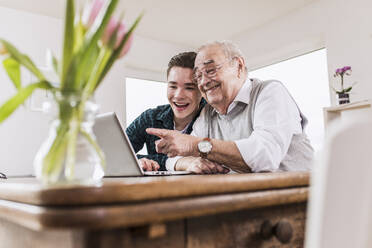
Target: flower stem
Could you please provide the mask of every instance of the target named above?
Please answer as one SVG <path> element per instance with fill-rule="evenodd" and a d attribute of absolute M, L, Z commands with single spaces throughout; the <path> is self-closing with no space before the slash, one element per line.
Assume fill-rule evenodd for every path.
<path fill-rule="evenodd" d="M 42 162 L 43 166 L 42 171 L 42 177 L 44 178 L 43 182 L 57 181 L 64 161 L 64 156 L 66 148 L 66 134 L 68 130 L 68 126 L 64 123 L 59 123 L 57 129 L 56 136 L 47 154 Z"/>
<path fill-rule="evenodd" d="M 72 180 L 74 177 L 74 169 L 76 156 L 77 136 L 78 138 L 80 124 L 81 122 L 79 117 L 79 113 L 78 109 L 74 108 L 72 117 L 69 121 L 69 125 L 70 127 L 69 131 L 67 135 L 67 144 L 66 163 L 66 167 L 64 172 L 66 177 L 68 180 Z"/>
<path fill-rule="evenodd" d="M 103 152 L 99 146 L 94 138 L 88 133 L 85 130 L 81 129 L 80 130 L 81 134 L 85 136 L 89 143 L 93 146 L 97 153 L 101 161 L 101 165 L 103 170 L 105 170 L 106 164 L 105 160 L 105 156 Z"/>
<path fill-rule="evenodd" d="M 97 86 L 98 86 L 100 77 L 104 69 L 104 68 L 112 53 L 112 50 L 111 50 L 107 48 L 103 48 L 100 52 L 95 65 L 93 69 L 90 77 L 83 91 L 82 96 L 83 101 L 86 101 L 93 93 Z"/>

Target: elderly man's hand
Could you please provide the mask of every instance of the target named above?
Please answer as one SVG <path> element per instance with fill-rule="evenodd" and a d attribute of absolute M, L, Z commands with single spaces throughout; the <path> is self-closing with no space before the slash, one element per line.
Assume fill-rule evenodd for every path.
<path fill-rule="evenodd" d="M 145 158 L 143 158 L 139 159 L 139 161 L 140 165 L 144 171 L 158 171 L 160 168 L 160 166 L 156 161 Z"/>
<path fill-rule="evenodd" d="M 185 134 L 183 134 L 177 131 L 164 129 L 149 128 L 145 129 L 148 134 L 155 135 L 161 138 L 155 142 L 156 146 L 156 151 L 159 153 L 167 154 L 168 157 L 183 156 L 191 156 L 197 154 L 196 148 L 197 144 L 200 140 L 200 138 Z"/>
<path fill-rule="evenodd" d="M 199 157 L 185 157 L 178 160 L 176 166 L 176 170 L 184 170 L 192 172 L 196 174 L 225 174 L 227 173 L 231 170 L 219 164 Z"/>

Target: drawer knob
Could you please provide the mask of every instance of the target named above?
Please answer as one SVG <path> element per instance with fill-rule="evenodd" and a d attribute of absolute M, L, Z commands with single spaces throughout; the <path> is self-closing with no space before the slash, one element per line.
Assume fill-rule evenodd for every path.
<path fill-rule="evenodd" d="M 264 239 L 268 239 L 275 235 L 278 240 L 282 243 L 288 243 L 291 239 L 293 235 L 293 230 L 291 225 L 288 221 L 282 220 L 280 220 L 277 224 L 273 225 L 270 220 L 267 220 L 262 223 L 260 233 L 262 238 Z"/>

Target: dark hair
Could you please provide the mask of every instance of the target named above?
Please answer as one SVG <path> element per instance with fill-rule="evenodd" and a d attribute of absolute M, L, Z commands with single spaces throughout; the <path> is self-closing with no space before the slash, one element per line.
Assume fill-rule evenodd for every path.
<path fill-rule="evenodd" d="M 168 63 L 167 76 L 168 77 L 170 71 L 174 66 L 180 67 L 193 69 L 196 56 L 197 55 L 196 52 L 183 52 L 172 57 Z"/>

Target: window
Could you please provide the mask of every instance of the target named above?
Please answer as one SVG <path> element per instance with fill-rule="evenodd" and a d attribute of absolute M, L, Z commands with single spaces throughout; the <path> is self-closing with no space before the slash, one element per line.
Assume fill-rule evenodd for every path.
<path fill-rule="evenodd" d="M 306 132 L 315 150 L 319 150 L 323 143 L 324 135 L 323 107 L 330 106 L 327 64 L 326 49 L 322 49 L 317 51 L 290 59 L 249 72 L 249 77 L 254 78 L 258 78 L 262 80 L 275 79 L 281 81 L 287 88 L 296 101 L 299 107 L 309 121 Z"/>
<path fill-rule="evenodd" d="M 154 108 L 159 105 L 168 104 L 167 95 L 167 84 L 160 82 L 131 78 L 126 78 L 126 126 L 129 126 L 131 122 L 135 120 L 141 113 L 150 108 Z M 145 146 L 142 150 L 137 153 L 141 154 L 147 154 L 147 150 Z"/>
<path fill-rule="evenodd" d="M 166 83 L 132 78 L 126 78 L 126 122 L 127 126 L 144 111 L 150 108 L 154 108 L 159 105 L 168 104 L 167 95 L 166 91 L 167 87 Z"/>

